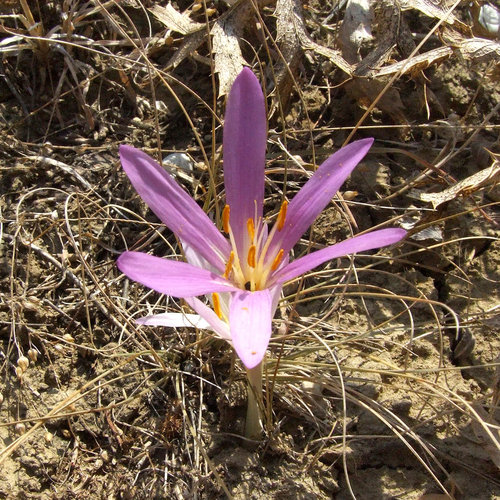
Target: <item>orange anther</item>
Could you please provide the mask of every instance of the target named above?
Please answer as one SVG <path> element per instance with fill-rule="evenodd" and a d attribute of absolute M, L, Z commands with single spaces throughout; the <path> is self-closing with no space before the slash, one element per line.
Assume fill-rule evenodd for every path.
<path fill-rule="evenodd" d="M 213 294 L 212 292 L 212 298 L 214 311 L 220 319 L 223 319 L 220 303 L 220 298 L 218 293 L 214 292 Z"/>
<path fill-rule="evenodd" d="M 277 219 L 277 226 L 279 232 L 283 229 L 285 222 L 287 211 L 288 202 L 286 200 L 282 203 Z"/>
<path fill-rule="evenodd" d="M 247 221 L 247 231 L 251 241 L 253 242 L 254 241 L 255 231 L 255 227 L 253 219 L 249 218 Z"/>
<path fill-rule="evenodd" d="M 222 217 L 223 231 L 228 234 L 229 234 L 230 230 L 229 219 L 230 221 L 230 205 L 226 204 L 223 210 Z"/>
<path fill-rule="evenodd" d="M 271 270 L 274 271 L 278 268 L 281 262 L 283 257 L 284 251 L 283 249 L 280 249 L 278 253 L 275 258 L 271 267 Z"/>
<path fill-rule="evenodd" d="M 248 265 L 253 268 L 255 268 L 256 263 L 255 259 L 256 249 L 255 245 L 251 245 L 248 251 L 247 260 Z"/>
<path fill-rule="evenodd" d="M 223 275 L 223 277 L 227 279 L 232 269 L 232 267 L 234 260 L 234 251 L 232 251 L 231 250 L 230 255 L 226 264 L 225 271 Z"/>

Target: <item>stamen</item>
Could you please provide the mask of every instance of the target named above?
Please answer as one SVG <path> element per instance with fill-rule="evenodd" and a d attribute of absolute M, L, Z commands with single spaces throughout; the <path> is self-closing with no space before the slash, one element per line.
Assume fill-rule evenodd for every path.
<path fill-rule="evenodd" d="M 248 251 L 247 260 L 248 265 L 253 268 L 255 268 L 256 264 L 255 258 L 256 250 L 256 249 L 255 245 L 251 245 Z"/>
<path fill-rule="evenodd" d="M 232 269 L 233 264 L 234 260 L 234 251 L 231 251 L 227 262 L 226 264 L 225 271 L 223 275 L 223 277 L 227 279 Z"/>
<path fill-rule="evenodd" d="M 228 234 L 229 234 L 230 230 L 229 219 L 230 221 L 230 205 L 226 204 L 223 210 L 222 217 L 223 231 Z"/>
<path fill-rule="evenodd" d="M 251 241 L 253 242 L 254 241 L 255 233 L 255 229 L 254 220 L 250 218 L 247 221 L 247 231 Z"/>
<path fill-rule="evenodd" d="M 284 248 L 280 249 L 273 262 L 271 267 L 271 271 L 275 271 L 279 266 L 282 260 L 284 252 Z"/>
<path fill-rule="evenodd" d="M 214 311 L 221 321 L 223 318 L 220 303 L 220 298 L 218 293 L 214 292 L 213 294 L 212 292 L 212 298 Z"/>
<path fill-rule="evenodd" d="M 277 228 L 279 232 L 283 229 L 285 222 L 287 211 L 288 202 L 286 200 L 282 203 L 277 219 Z"/>

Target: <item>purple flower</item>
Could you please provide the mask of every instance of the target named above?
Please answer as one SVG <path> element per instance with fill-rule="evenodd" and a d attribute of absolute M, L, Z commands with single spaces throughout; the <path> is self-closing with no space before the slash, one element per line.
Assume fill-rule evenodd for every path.
<path fill-rule="evenodd" d="M 204 212 L 164 169 L 144 153 L 129 146 L 120 146 L 121 163 L 137 192 L 159 218 L 182 242 L 187 262 L 165 259 L 138 252 L 124 252 L 116 264 L 128 277 L 161 293 L 184 299 L 199 316 L 166 313 L 139 319 L 143 325 L 194 326 L 213 329 L 218 335 L 232 344 L 246 368 L 250 369 L 262 362 L 272 331 L 272 319 L 278 303 L 283 283 L 300 275 L 331 259 L 392 244 L 402 239 L 407 232 L 396 228 L 384 229 L 354 237 L 289 262 L 290 251 L 310 225 L 327 205 L 348 176 L 372 145 L 373 139 L 358 140 L 341 149 L 327 159 L 289 203 L 284 201 L 274 224 L 269 229 L 263 215 L 265 174 L 266 120 L 264 98 L 258 78 L 246 67 L 235 80 L 227 101 L 223 140 L 226 205 L 223 212 L 223 235 Z M 195 297 L 208 294 L 211 308 Z"/>

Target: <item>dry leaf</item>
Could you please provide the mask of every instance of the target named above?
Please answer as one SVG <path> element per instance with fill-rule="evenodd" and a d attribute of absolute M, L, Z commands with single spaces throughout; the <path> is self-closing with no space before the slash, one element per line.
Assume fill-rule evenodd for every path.
<path fill-rule="evenodd" d="M 371 31 L 371 25 L 373 18 L 370 6 L 370 0 L 349 0 L 346 7 L 345 15 L 340 28 L 339 39 L 342 49 L 342 55 L 349 63 L 353 64 L 361 60 L 360 49 L 363 44 L 373 39 Z"/>
<path fill-rule="evenodd" d="M 496 60 L 498 62 L 500 59 L 500 43 L 495 41 L 481 38 L 472 38 L 463 40 L 457 48 L 461 53 L 464 58 L 474 60 L 475 62 L 486 61 L 492 59 Z"/>
<path fill-rule="evenodd" d="M 434 209 L 444 203 L 452 200 L 460 196 L 467 196 L 480 189 L 494 184 L 498 182 L 500 178 L 500 164 L 497 158 L 491 166 L 482 170 L 446 189 L 438 193 L 419 193 L 419 198 L 423 201 L 432 203 Z"/>
<path fill-rule="evenodd" d="M 166 69 L 174 68 L 180 64 L 185 58 L 189 56 L 205 41 L 206 37 L 206 33 L 204 30 L 200 30 L 185 36 L 183 41 L 180 46 L 175 52 L 166 65 Z"/>
<path fill-rule="evenodd" d="M 170 3 L 165 7 L 155 5 L 148 9 L 156 18 L 170 30 L 185 35 L 181 44 L 174 54 L 166 64 L 166 69 L 174 68 L 180 64 L 184 59 L 192 54 L 202 44 L 206 37 L 205 24 L 196 22 L 191 19 L 187 13 L 180 13 Z"/>
<path fill-rule="evenodd" d="M 291 75 L 296 74 L 297 69 L 303 55 L 303 52 L 299 36 L 295 26 L 303 23 L 302 10 L 302 6 L 295 2 L 288 0 L 277 0 L 274 15 L 276 18 L 276 42 L 279 48 L 281 56 L 279 59 L 274 72 L 275 83 L 279 94 L 281 105 L 287 109 L 293 86 L 293 79 Z M 273 106 L 271 114 L 276 108 Z"/>
<path fill-rule="evenodd" d="M 278 0 L 276 6 L 275 15 L 277 18 L 277 40 L 286 40 L 292 46 L 298 45 L 304 50 L 311 51 L 327 58 L 336 66 L 349 75 L 353 73 L 353 66 L 344 59 L 339 51 L 323 46 L 312 40 L 307 32 L 302 14 L 302 2 L 299 0 Z M 284 59 L 288 62 L 288 58 Z"/>
<path fill-rule="evenodd" d="M 409 59 L 380 68 L 373 70 L 365 75 L 374 77 L 387 76 L 396 73 L 401 72 L 402 75 L 408 73 L 413 74 L 425 69 L 434 64 L 439 63 L 453 54 L 453 49 L 450 47 L 439 47 L 423 54 L 417 55 Z"/>
<path fill-rule="evenodd" d="M 471 38 L 454 41 L 455 48 L 447 46 L 438 48 L 402 61 L 380 68 L 372 69 L 363 76 L 375 77 L 386 76 L 399 72 L 402 74 L 413 74 L 422 70 L 434 64 L 437 64 L 453 55 L 457 50 L 464 59 L 472 60 L 475 62 L 480 62 L 490 60 L 500 60 L 500 43 L 491 40 L 479 38 Z"/>
<path fill-rule="evenodd" d="M 397 74 L 409 74 L 414 78 L 429 66 L 437 64 L 459 52 L 463 58 L 477 62 L 493 59 L 500 60 L 500 43 L 495 41 L 481 38 L 470 37 L 471 31 L 469 27 L 461 22 L 452 14 L 447 15 L 448 10 L 428 0 L 402 0 L 396 4 L 389 0 L 377 6 L 377 15 L 380 32 L 385 34 L 377 42 L 375 50 L 363 59 L 356 68 L 354 75 L 375 78 Z M 383 67 L 396 41 L 400 50 L 405 25 L 404 19 L 398 20 L 398 11 L 412 9 L 418 10 L 428 16 L 442 20 L 445 24 L 440 33 L 442 39 L 446 45 Z M 402 54 L 407 56 L 404 49 Z"/>
<path fill-rule="evenodd" d="M 354 72 L 355 76 L 378 76 L 374 70 L 376 68 L 380 68 L 390 57 L 397 43 L 400 27 L 400 14 L 398 8 L 390 1 L 377 4 L 375 11 L 375 19 L 374 24 L 377 25 L 377 31 L 379 35 L 372 51 L 358 63 Z"/>
<path fill-rule="evenodd" d="M 212 28 L 211 33 L 213 37 L 212 42 L 212 46 L 214 54 L 214 59 L 215 71 L 219 77 L 219 88 L 218 97 L 228 94 L 234 80 L 243 68 L 245 61 L 242 55 L 237 36 L 239 29 L 236 25 L 235 21 L 241 21 L 240 16 L 231 16 L 224 20 L 220 19 L 216 21 Z M 239 23 L 240 27 L 244 23 Z"/>
<path fill-rule="evenodd" d="M 458 50 L 464 58 L 479 61 L 486 60 L 494 58 L 498 61 L 500 58 L 500 43 L 496 41 L 484 38 L 472 37 L 466 37 L 460 32 L 449 27 L 447 27 L 441 31 L 441 37 L 444 42 Z"/>
<path fill-rule="evenodd" d="M 179 12 L 169 3 L 165 8 L 159 5 L 155 5 L 148 9 L 157 19 L 169 29 L 184 35 L 187 35 L 206 27 L 205 24 L 196 22 L 191 19 L 188 14 Z"/>
<path fill-rule="evenodd" d="M 469 29 L 468 26 L 463 23 L 452 13 L 448 14 L 449 8 L 444 8 L 439 5 L 439 3 L 428 0 L 399 0 L 398 4 L 401 10 L 405 10 L 416 9 L 428 17 L 442 20 L 446 23 L 452 25 L 465 29 Z"/>

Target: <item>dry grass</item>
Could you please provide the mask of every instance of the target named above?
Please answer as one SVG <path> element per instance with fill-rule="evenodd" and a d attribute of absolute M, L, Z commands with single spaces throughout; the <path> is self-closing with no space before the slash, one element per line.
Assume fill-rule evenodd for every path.
<path fill-rule="evenodd" d="M 302 12 L 297 2 L 176 3 L 177 15 L 145 1 L 40 2 L 23 0 L 13 5 L 3 0 L 0 13 L 0 168 L 2 180 L 0 204 L 0 347 L 2 384 L 0 464 L 7 479 L 0 494 L 39 497 L 215 498 L 347 497 L 367 498 L 364 487 L 378 497 L 416 498 L 437 491 L 458 498 L 494 498 L 500 487 L 495 475 L 500 462 L 498 324 L 498 160 L 484 150 L 499 151 L 497 41 L 473 37 L 467 6 L 422 13 L 423 3 L 410 1 L 404 13 L 389 1 L 380 5 L 370 23 L 374 35 L 352 55 L 340 30 L 346 7 L 312 0 Z M 411 232 L 404 244 L 369 255 L 340 259 L 286 286 L 266 364 L 266 439 L 254 450 L 239 436 L 244 410 L 243 371 L 228 347 L 207 332 L 138 327 L 133 318 L 167 310 L 187 310 L 180 301 L 159 295 L 125 279 L 114 266 L 117 255 L 127 248 L 182 258 L 175 237 L 154 218 L 134 192 L 116 160 L 118 143 L 130 143 L 161 159 L 174 150 L 188 153 L 194 170 L 175 172 L 179 181 L 217 221 L 223 199 L 221 168 L 221 124 L 224 110 L 223 83 L 231 81 L 242 59 L 265 81 L 269 120 L 267 213 L 296 192 L 319 163 L 354 134 L 377 137 L 376 147 L 296 249 L 294 257 L 372 227 L 401 225 Z M 234 46 L 234 35 L 242 52 L 231 58 Z"/>

